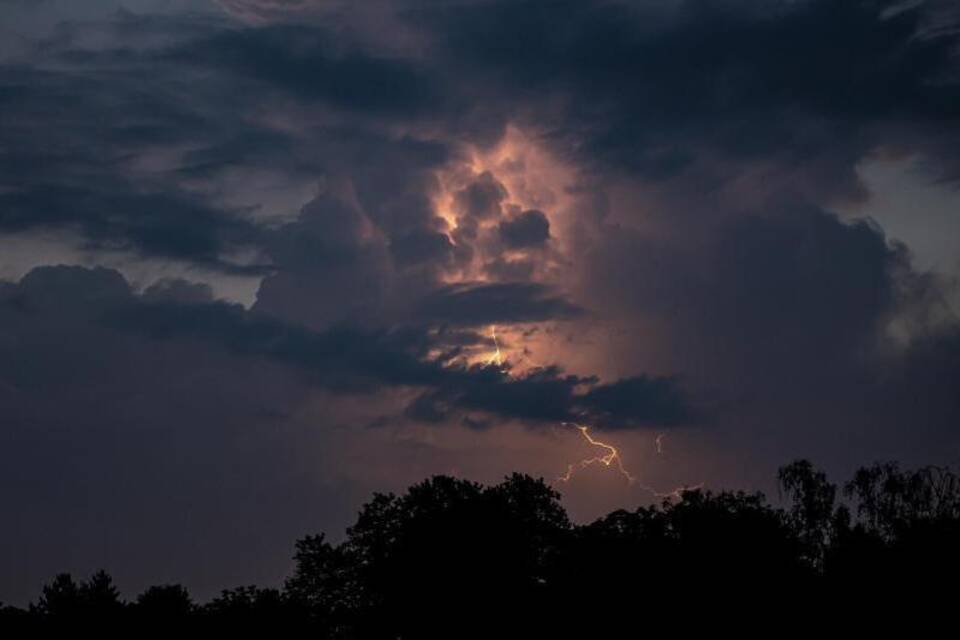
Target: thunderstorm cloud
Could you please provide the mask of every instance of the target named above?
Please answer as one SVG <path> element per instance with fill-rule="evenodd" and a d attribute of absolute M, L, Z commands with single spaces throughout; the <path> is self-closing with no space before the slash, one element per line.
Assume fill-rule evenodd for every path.
<path fill-rule="evenodd" d="M 189 583 L 201 596 L 226 583 L 276 582 L 287 566 L 289 540 L 310 530 L 342 528 L 366 494 L 448 471 L 490 481 L 516 469 L 555 478 L 584 444 L 565 424 L 587 424 L 613 440 L 646 484 L 756 485 L 789 458 L 808 455 L 838 473 L 882 457 L 925 463 L 957 462 L 960 418 L 960 242 L 935 255 L 913 238 L 960 238 L 960 11 L 949 0 L 759 0 L 656 2 L 649 0 L 513 0 L 360 2 L 305 0 L 50 0 L 0 3 L 0 386 L 0 493 L 10 524 L 0 534 L 0 549 L 17 549 L 0 581 L 0 600 L 19 602 L 55 571 L 111 564 L 132 590 L 147 580 Z M 908 207 L 882 195 L 902 192 L 926 194 Z M 200 552 L 196 539 L 222 540 L 213 553 Z M 662 457 L 651 445 L 666 433 Z"/>

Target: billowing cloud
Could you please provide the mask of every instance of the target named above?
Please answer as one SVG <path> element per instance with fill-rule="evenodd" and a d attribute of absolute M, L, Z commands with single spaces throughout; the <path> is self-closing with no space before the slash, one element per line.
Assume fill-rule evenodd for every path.
<path fill-rule="evenodd" d="M 456 333 L 453 337 L 454 352 L 435 358 L 431 352 L 448 344 L 445 333 L 435 333 L 414 327 L 394 330 L 365 330 L 344 325 L 317 331 L 232 304 L 212 300 L 208 287 L 182 281 L 161 281 L 138 295 L 118 272 L 102 268 L 44 267 L 33 270 L 17 284 L 6 283 L 0 294 L 0 310 L 11 341 L 8 347 L 8 363 L 22 362 L 29 354 L 20 351 L 20 334 L 39 337 L 46 332 L 69 334 L 73 330 L 89 333 L 77 355 L 94 357 L 104 347 L 133 338 L 156 344 L 193 344 L 236 357 L 282 366 L 301 376 L 305 385 L 366 394 L 386 386 L 433 387 L 469 398 L 471 393 L 463 395 L 458 389 L 473 389 L 477 399 L 463 401 L 464 406 L 486 410 L 507 419 L 528 417 L 537 398 L 553 397 L 554 412 L 565 418 L 573 417 L 580 395 L 577 388 L 588 387 L 601 398 L 587 394 L 585 407 L 605 407 L 604 394 L 594 380 L 564 375 L 557 368 L 542 368 L 518 377 L 496 366 L 466 365 L 455 358 Z M 54 364 L 59 354 L 52 352 L 39 359 L 35 374 Z M 22 382 L 23 368 L 11 367 L 7 377 L 16 389 Z M 548 394 L 531 393 L 529 389 L 550 389 Z M 497 402 L 481 399 L 488 395 L 501 397 Z M 663 390 L 676 394 L 669 382 Z M 541 408 L 542 414 L 546 420 L 551 413 Z M 22 340 L 37 349 L 30 339 Z M 65 367 L 72 371 L 77 362 Z"/>
<path fill-rule="evenodd" d="M 59 509 L 90 552 L 103 524 L 75 506 L 93 499 L 105 521 L 126 530 L 151 508 L 221 537 L 265 503 L 277 529 L 260 528 L 225 548 L 264 544 L 272 562 L 303 527 L 342 522 L 360 492 L 441 470 L 482 437 L 485 448 L 457 458 L 489 463 L 522 439 L 527 447 L 509 463 L 549 469 L 562 442 L 548 426 L 579 420 L 633 445 L 663 428 L 688 439 L 658 459 L 698 483 L 751 484 L 791 456 L 812 456 L 833 470 L 882 457 L 946 463 L 959 442 L 960 322 L 950 302 L 960 272 L 922 273 L 905 246 L 872 220 L 838 213 L 877 197 L 859 177 L 864 163 L 904 159 L 947 200 L 960 175 L 960 78 L 957 11 L 946 1 L 843 0 L 701 2 L 573 1 L 372 2 L 240 0 L 134 3 L 119 0 L 83 22 L 69 3 L 46 2 L 54 29 L 27 30 L 15 46 L 0 46 L 0 237 L 20 250 L 0 258 L 3 273 L 27 274 L 0 284 L 0 403 L 5 415 L 0 475 L 17 529 L 0 534 L 39 551 L 64 546 L 32 533 L 56 530 Z M 155 536 L 146 526 L 132 537 L 154 548 L 171 535 L 179 548 L 170 566 L 194 567 L 200 554 L 171 525 Z M 242 278 L 255 293 L 243 307 L 218 298 L 226 278 Z M 225 557 L 193 574 L 245 582 Z M 40 568 L 23 566 L 18 575 L 40 580 Z M 644 458 L 628 443 L 622 454 Z"/>
<path fill-rule="evenodd" d="M 455 194 L 455 209 L 459 216 L 467 220 L 474 219 L 486 219 L 499 217 L 502 211 L 501 204 L 508 196 L 507 190 L 488 170 L 478 175 L 475 180 Z"/>

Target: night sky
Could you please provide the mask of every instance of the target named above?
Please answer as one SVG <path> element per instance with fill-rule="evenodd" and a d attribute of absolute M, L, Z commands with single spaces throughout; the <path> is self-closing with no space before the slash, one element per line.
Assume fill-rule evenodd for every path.
<path fill-rule="evenodd" d="M 544 477 L 561 491 L 572 517 L 583 522 L 615 507 L 635 507 L 679 486 L 760 489 L 776 499 L 776 467 L 807 456 L 837 479 L 876 460 L 960 464 L 960 6 L 953 0 L 82 0 L 0 0 L 0 600 L 23 605 L 56 572 L 108 569 L 128 596 L 153 583 L 182 582 L 201 599 L 236 584 L 277 585 L 290 570 L 294 539 L 321 530 L 337 541 L 373 491 L 396 491 L 436 473 L 494 483 L 513 470 Z M 572 423 L 616 447 L 633 484 L 614 465 L 577 467 L 568 483 L 559 480 L 570 464 L 600 453 Z"/>

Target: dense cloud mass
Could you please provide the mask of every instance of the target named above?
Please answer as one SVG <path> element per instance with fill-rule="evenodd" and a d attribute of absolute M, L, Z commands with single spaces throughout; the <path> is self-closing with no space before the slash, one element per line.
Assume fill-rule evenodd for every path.
<path fill-rule="evenodd" d="M 949 0 L 525 1 L 93 0 L 82 10 L 66 0 L 0 3 L 7 43 L 0 46 L 0 494 L 15 526 L 0 532 L 0 546 L 19 558 L 0 584 L 0 599 L 21 599 L 53 570 L 125 561 L 131 586 L 166 575 L 204 588 L 283 575 L 287 541 L 319 525 L 337 530 L 368 490 L 403 486 L 426 473 L 455 471 L 490 481 L 509 469 L 561 474 L 570 462 L 595 453 L 569 426 L 582 423 L 616 442 L 645 484 L 753 485 L 791 457 L 811 456 L 838 473 L 883 457 L 942 464 L 960 461 L 960 323 L 955 312 L 960 263 L 923 271 L 918 250 L 870 217 L 879 200 L 861 176 L 869 166 L 887 166 L 902 186 L 920 181 L 954 204 L 960 181 L 960 13 Z M 226 537 L 218 556 L 201 558 L 190 536 Z M 896 211 L 903 228 L 925 224 L 917 210 Z M 256 560 L 245 575 L 231 560 L 253 548 Z M 646 455 L 653 438 L 666 435 L 664 455 Z M 634 504 L 652 497 L 637 487 L 622 498 Z M 570 487 L 570 500 L 590 506 L 593 499 Z M 137 548 L 157 549 L 156 562 L 138 558 Z M 959 230 L 949 219 L 940 234 Z"/>

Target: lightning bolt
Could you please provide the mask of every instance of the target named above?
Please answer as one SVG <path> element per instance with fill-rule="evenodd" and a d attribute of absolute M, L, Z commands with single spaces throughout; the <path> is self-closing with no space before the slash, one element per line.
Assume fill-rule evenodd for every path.
<path fill-rule="evenodd" d="M 589 433 L 589 428 L 585 426 L 571 423 L 563 423 L 564 426 L 571 426 L 577 428 L 590 445 L 603 448 L 608 452 L 604 455 L 585 459 L 569 465 L 566 473 L 558 479 L 564 482 L 569 482 L 573 476 L 574 471 L 578 468 L 582 469 L 595 464 L 601 464 L 608 467 L 616 462 L 616 469 L 632 484 L 636 482 L 636 478 L 625 469 L 618 451 L 614 446 L 594 439 Z"/>
<path fill-rule="evenodd" d="M 590 445 L 604 449 L 606 454 L 584 459 L 568 465 L 566 473 L 557 479 L 563 482 L 570 482 L 576 471 L 597 464 L 607 467 L 613 466 L 619 473 L 625 477 L 630 485 L 636 485 L 658 498 L 669 499 L 681 499 L 684 492 L 701 489 L 705 483 L 701 483 L 691 486 L 683 486 L 664 492 L 642 483 L 632 474 L 628 471 L 624 465 L 618 449 L 611 444 L 597 440 L 590 435 L 589 427 L 574 423 L 562 423 L 562 426 L 576 428 Z M 663 434 L 657 437 L 656 442 L 658 453 L 660 453 Z"/>
<path fill-rule="evenodd" d="M 502 366 L 503 362 L 503 357 L 499 345 L 496 333 L 496 326 L 491 324 L 491 335 L 495 348 L 494 352 L 487 362 L 487 366 L 495 365 L 498 367 Z"/>
<path fill-rule="evenodd" d="M 575 423 L 563 422 L 562 426 L 575 428 L 589 445 L 603 450 L 604 454 L 586 458 L 569 464 L 565 473 L 556 480 L 566 483 L 570 482 L 577 471 L 595 465 L 600 465 L 604 467 L 611 467 L 624 477 L 630 485 L 636 485 L 656 497 L 664 499 L 681 499 L 683 492 L 703 488 L 704 482 L 691 486 L 683 486 L 664 492 L 644 484 L 625 467 L 619 451 L 614 445 L 596 439 L 590 434 L 588 426 Z M 486 361 L 486 366 L 503 367 L 504 359 L 499 343 L 495 325 L 490 326 L 490 336 L 494 345 L 494 350 Z M 665 434 L 658 434 L 654 441 L 657 454 L 662 456 Z M 512 377 L 511 373 L 507 370 L 506 375 Z"/>

